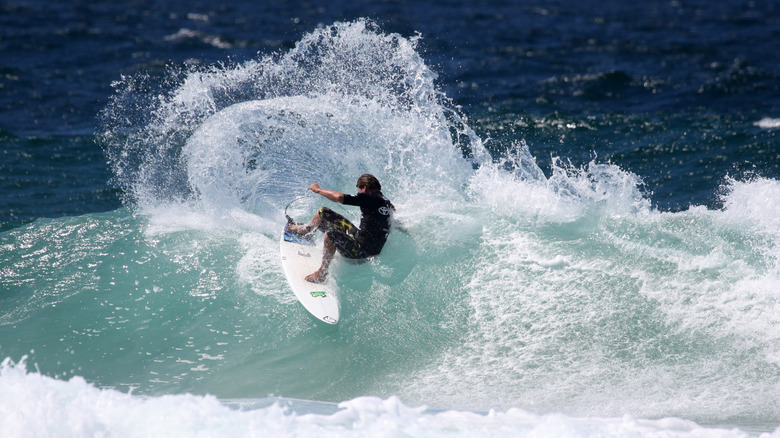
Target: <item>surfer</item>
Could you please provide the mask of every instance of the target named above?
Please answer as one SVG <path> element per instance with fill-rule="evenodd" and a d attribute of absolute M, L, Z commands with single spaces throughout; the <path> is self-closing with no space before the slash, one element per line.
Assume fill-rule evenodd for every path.
<path fill-rule="evenodd" d="M 381 192 L 381 185 L 376 177 L 370 174 L 363 174 L 357 181 L 357 195 L 351 195 L 332 190 L 323 189 L 316 183 L 310 185 L 308 189 L 334 202 L 360 207 L 362 215 L 359 228 L 351 223 L 348 219 L 326 207 L 320 208 L 308 225 L 288 225 L 287 229 L 298 235 L 305 235 L 319 229 L 324 232 L 322 264 L 318 270 L 305 277 L 308 282 L 321 283 L 326 280 L 330 264 L 337 250 L 342 256 L 352 259 L 362 259 L 379 254 L 385 243 L 390 230 L 390 219 L 395 207 Z"/>

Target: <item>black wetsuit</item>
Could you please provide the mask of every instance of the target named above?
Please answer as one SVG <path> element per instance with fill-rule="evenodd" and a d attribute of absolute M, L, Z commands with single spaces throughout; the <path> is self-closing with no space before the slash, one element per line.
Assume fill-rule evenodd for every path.
<path fill-rule="evenodd" d="M 362 248 L 369 255 L 374 255 L 379 254 L 385 243 L 390 231 L 390 219 L 392 214 L 395 209 L 392 203 L 380 192 L 369 193 L 359 193 L 356 195 L 345 195 L 343 204 L 348 205 L 359 206 L 361 210 L 362 216 L 358 232 L 356 237 Z"/>
<path fill-rule="evenodd" d="M 334 243 L 342 256 L 353 259 L 366 258 L 380 253 L 387 239 L 390 229 L 390 218 L 395 209 L 392 203 L 379 192 L 369 193 L 359 193 L 355 195 L 344 194 L 344 205 L 359 206 L 362 214 L 360 226 L 356 228 L 349 220 L 327 208 L 320 208 L 319 215 L 323 220 L 320 226 Z"/>

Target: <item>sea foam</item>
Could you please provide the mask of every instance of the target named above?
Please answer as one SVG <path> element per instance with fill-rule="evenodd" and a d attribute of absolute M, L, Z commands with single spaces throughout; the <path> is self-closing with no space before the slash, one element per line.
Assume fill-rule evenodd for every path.
<path fill-rule="evenodd" d="M 196 396 L 187 394 L 152 397 L 137 396 L 110 389 L 98 389 L 77 376 L 65 382 L 27 371 L 24 358 L 18 365 L 7 358 L 0 367 L 0 426 L 5 437 L 46 436 L 68 437 L 99 436 L 148 437 L 197 436 L 354 437 L 386 436 L 427 437 L 511 437 L 518 436 L 557 437 L 563 436 L 588 437 L 595 434 L 606 437 L 621 437 L 632 435 L 651 437 L 688 437 L 715 436 L 723 438 L 757 436 L 737 429 L 704 427 L 693 422 L 675 418 L 647 420 L 625 416 L 618 418 L 577 418 L 557 414 L 537 415 L 518 409 L 511 409 L 504 412 L 430 411 L 423 407 L 409 408 L 398 398 L 361 397 L 340 403 L 333 414 L 310 413 L 305 411 L 333 410 L 333 406 L 320 406 L 316 403 L 282 399 L 259 402 L 268 406 L 248 409 L 228 406 L 237 402 L 223 402 L 212 396 Z M 780 436 L 780 429 L 759 435 L 767 438 Z"/>

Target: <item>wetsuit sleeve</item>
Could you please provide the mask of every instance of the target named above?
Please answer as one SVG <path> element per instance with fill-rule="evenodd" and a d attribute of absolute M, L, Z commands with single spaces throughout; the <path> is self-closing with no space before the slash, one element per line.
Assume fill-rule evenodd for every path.
<path fill-rule="evenodd" d="M 358 197 L 353 195 L 348 194 L 344 194 L 343 204 L 348 205 L 357 206 L 361 205 L 359 203 Z"/>

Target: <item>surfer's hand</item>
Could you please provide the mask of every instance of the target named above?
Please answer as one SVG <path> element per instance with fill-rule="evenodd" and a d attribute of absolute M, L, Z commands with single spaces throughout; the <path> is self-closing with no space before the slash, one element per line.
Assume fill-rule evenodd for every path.
<path fill-rule="evenodd" d="M 331 201 L 339 203 L 343 203 L 344 198 L 344 194 L 340 192 L 334 190 L 322 189 L 319 185 L 315 183 L 310 185 L 307 189 L 326 198 Z"/>

